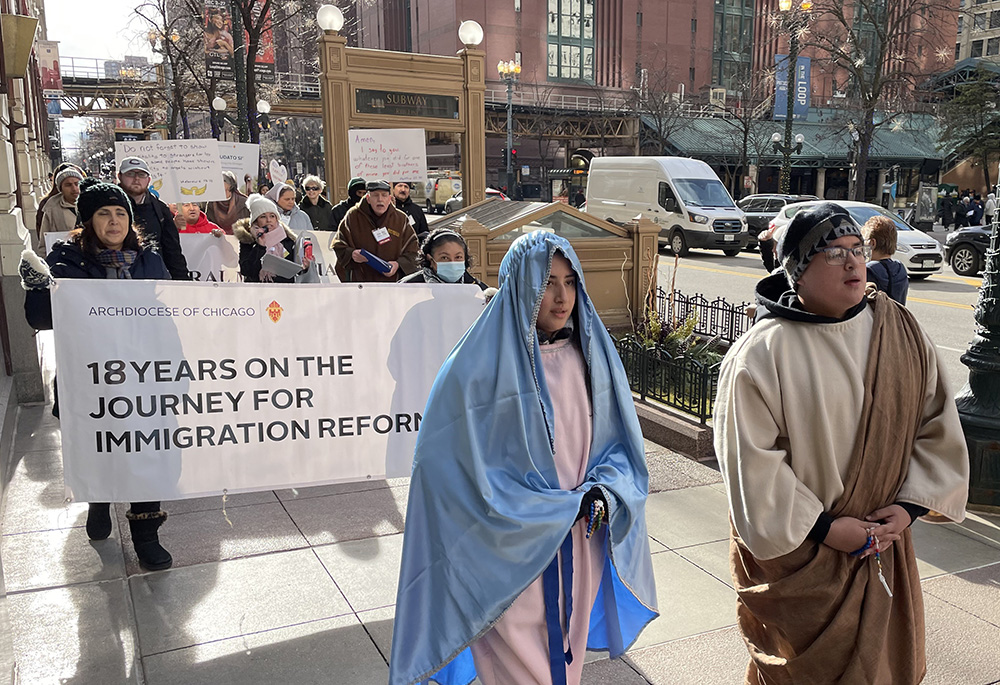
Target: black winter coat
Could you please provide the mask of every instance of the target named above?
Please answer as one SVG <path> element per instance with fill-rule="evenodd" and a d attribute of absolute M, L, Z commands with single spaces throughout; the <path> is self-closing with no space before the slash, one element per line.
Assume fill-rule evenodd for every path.
<path fill-rule="evenodd" d="M 303 198 L 299 206 L 310 218 L 314 230 L 331 231 L 337 230 L 337 225 L 333 223 L 333 205 L 324 197 L 320 195 L 316 204 L 314 205 L 309 201 L 308 197 Z"/>
<path fill-rule="evenodd" d="M 80 278 L 103 279 L 107 278 L 107 270 L 94 257 L 83 252 L 76 242 L 68 241 L 58 241 L 46 258 L 53 278 Z M 52 316 L 50 290 L 27 290 L 25 296 L 25 315 L 30 326 L 37 330 L 48 330 L 52 328 Z M 148 249 L 140 250 L 138 257 L 129 270 L 133 280 L 171 280 L 171 276 L 160 255 Z"/>
<path fill-rule="evenodd" d="M 169 208 L 164 203 L 147 192 L 146 200 L 140 205 L 130 198 L 135 220 L 142 229 L 142 236 L 155 242 L 158 250 L 173 280 L 192 280 L 185 258 L 181 250 L 179 232 Z"/>
<path fill-rule="evenodd" d="M 395 201 L 397 209 L 407 214 L 411 225 L 416 233 L 419 243 L 422 243 L 429 232 L 428 224 L 423 211 L 410 197 L 405 202 Z"/>
<path fill-rule="evenodd" d="M 260 275 L 262 268 L 262 260 L 266 252 L 266 248 L 258 243 L 251 232 L 251 225 L 249 219 L 244 219 L 234 224 L 234 235 L 240 243 L 239 260 L 240 271 L 244 282 L 261 282 Z M 295 251 L 296 239 L 294 234 L 284 223 L 280 223 L 280 227 L 285 231 L 286 237 L 280 242 L 289 255 L 287 259 L 291 261 L 297 261 Z M 295 282 L 294 278 L 275 277 L 272 282 L 279 283 L 291 283 Z"/>

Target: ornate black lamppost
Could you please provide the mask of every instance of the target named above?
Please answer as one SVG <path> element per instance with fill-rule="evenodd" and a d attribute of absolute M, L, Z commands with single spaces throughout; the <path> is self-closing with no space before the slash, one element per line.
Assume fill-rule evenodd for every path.
<path fill-rule="evenodd" d="M 974 313 L 977 326 L 976 334 L 967 352 L 960 359 L 969 369 L 969 381 L 958 394 L 956 399 L 970 457 L 970 503 L 1000 507 L 1000 216 L 994 217 L 990 247 L 986 254 L 983 281 Z"/>

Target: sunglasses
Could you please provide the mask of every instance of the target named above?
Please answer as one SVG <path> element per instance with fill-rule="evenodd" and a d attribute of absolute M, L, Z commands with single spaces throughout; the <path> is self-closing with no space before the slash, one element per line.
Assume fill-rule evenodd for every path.
<path fill-rule="evenodd" d="M 307 191 L 320 191 L 321 189 L 320 187 L 312 186 L 309 186 L 305 187 L 306 192 Z"/>

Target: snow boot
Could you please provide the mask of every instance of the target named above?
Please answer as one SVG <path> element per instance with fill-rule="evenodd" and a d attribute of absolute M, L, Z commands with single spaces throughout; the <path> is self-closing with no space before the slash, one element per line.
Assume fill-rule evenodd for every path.
<path fill-rule="evenodd" d="M 110 503 L 90 503 L 86 525 L 86 529 L 89 539 L 96 541 L 103 540 L 108 538 L 112 529 L 112 523 L 110 515 Z"/>
<path fill-rule="evenodd" d="M 167 518 L 167 512 L 158 509 L 157 510 L 137 513 L 131 510 L 127 514 L 133 545 L 140 564 L 144 568 L 151 571 L 162 570 L 172 567 L 172 558 L 170 553 L 161 546 L 158 539 L 158 529 Z"/>

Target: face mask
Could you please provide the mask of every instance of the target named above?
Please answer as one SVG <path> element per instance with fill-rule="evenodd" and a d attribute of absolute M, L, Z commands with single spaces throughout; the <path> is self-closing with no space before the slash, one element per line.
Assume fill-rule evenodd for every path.
<path fill-rule="evenodd" d="M 456 283 L 461 279 L 465 271 L 465 266 L 464 262 L 441 262 L 436 264 L 436 274 L 444 281 L 451 283 Z"/>

